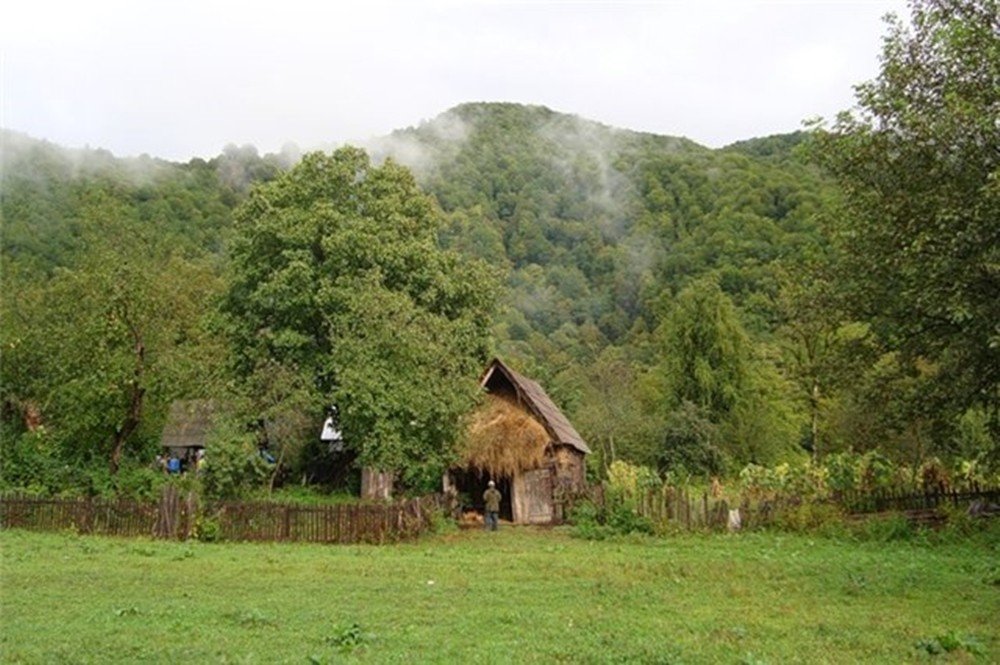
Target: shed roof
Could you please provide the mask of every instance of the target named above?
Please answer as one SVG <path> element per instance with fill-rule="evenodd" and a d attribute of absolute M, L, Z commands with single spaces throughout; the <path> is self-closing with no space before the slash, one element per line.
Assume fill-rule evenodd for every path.
<path fill-rule="evenodd" d="M 591 453 L 590 449 L 563 413 L 555 404 L 538 383 L 512 370 L 498 358 L 494 358 L 488 366 L 480 382 L 481 386 L 485 388 L 497 371 L 508 380 L 515 390 L 519 399 L 545 428 L 555 443 L 568 445 L 585 454 Z"/>
<path fill-rule="evenodd" d="M 161 445 L 168 448 L 204 448 L 206 439 L 213 422 L 217 409 L 217 404 L 211 400 L 180 400 L 172 402 L 162 436 Z"/>

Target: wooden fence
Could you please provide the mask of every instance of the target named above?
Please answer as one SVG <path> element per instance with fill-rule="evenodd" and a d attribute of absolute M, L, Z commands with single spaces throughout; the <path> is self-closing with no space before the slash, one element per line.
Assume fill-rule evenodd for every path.
<path fill-rule="evenodd" d="M 873 492 L 850 492 L 841 494 L 833 499 L 847 512 L 853 514 L 863 514 L 893 511 L 898 512 L 933 510 L 947 506 L 955 508 L 967 508 L 977 501 L 989 504 L 1000 504 L 1000 488 L 977 488 L 969 490 L 958 490 L 917 493 L 905 491 L 881 490 Z"/>
<path fill-rule="evenodd" d="M 217 525 L 220 538 L 226 540 L 319 542 L 326 543 L 373 543 L 378 544 L 412 539 L 429 529 L 433 511 L 440 511 L 436 496 L 389 504 L 348 504 L 317 506 L 267 503 L 219 502 L 209 504 L 205 510 L 206 520 Z"/>
<path fill-rule="evenodd" d="M 144 502 L 125 499 L 72 499 L 42 498 L 13 494 L 0 496 L 0 528 L 16 528 L 44 531 L 74 530 L 79 533 L 121 536 L 143 536 L 168 539 L 202 538 L 241 541 L 290 541 L 332 543 L 385 543 L 413 539 L 430 528 L 434 513 L 440 511 L 440 497 L 431 496 L 384 504 L 346 504 L 315 506 L 283 503 L 229 501 L 198 503 L 193 494 L 184 496 L 170 486 L 156 502 Z"/>
<path fill-rule="evenodd" d="M 659 524 L 670 524 L 687 529 L 724 529 L 728 526 L 730 510 L 738 510 L 742 528 L 753 528 L 772 524 L 790 509 L 796 509 L 806 504 L 833 506 L 849 516 L 860 517 L 867 515 L 892 512 L 912 515 L 915 521 L 927 522 L 927 514 L 947 506 L 960 509 L 968 509 L 977 502 L 984 507 L 982 515 L 1000 515 L 1000 488 L 977 488 L 973 490 L 922 492 L 883 490 L 885 491 L 842 493 L 823 500 L 787 495 L 769 498 L 731 502 L 724 498 L 712 498 L 708 492 L 696 493 L 684 488 L 663 487 L 646 492 L 635 501 L 635 512 Z M 605 505 L 606 495 L 603 486 L 595 486 L 587 497 L 599 505 Z"/>

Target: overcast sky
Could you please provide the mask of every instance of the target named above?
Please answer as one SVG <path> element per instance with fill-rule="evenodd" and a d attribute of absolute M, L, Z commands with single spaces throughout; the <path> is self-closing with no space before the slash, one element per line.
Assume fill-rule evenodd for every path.
<path fill-rule="evenodd" d="M 886 11 L 908 16 L 904 1 L 844 2 L 453 2 L 353 3 L 281 1 L 77 1 L 13 0 L 0 12 L 0 122 L 4 127 L 73 147 L 101 147 L 123 156 L 143 153 L 175 160 L 218 154 L 227 143 L 252 143 L 266 153 L 292 141 L 304 147 L 363 140 L 431 118 L 457 104 L 469 101 L 511 101 L 544 105 L 618 127 L 687 137 L 713 148 L 750 137 L 797 130 L 805 119 L 833 114 L 853 104 L 853 85 L 876 76 Z"/>

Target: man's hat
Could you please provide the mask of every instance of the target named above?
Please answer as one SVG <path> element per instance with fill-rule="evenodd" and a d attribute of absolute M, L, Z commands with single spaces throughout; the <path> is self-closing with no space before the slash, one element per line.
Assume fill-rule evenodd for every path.
<path fill-rule="evenodd" d="M 491 487 L 495 486 L 495 482 L 492 480 L 491 479 L 488 483 L 489 486 Z"/>

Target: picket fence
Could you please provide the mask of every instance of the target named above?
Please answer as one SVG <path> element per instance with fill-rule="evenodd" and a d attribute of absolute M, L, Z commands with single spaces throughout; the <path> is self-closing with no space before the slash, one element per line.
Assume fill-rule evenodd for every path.
<path fill-rule="evenodd" d="M 43 531 L 73 530 L 78 533 L 182 540 L 193 537 L 233 541 L 290 541 L 328 543 L 365 543 L 380 544 L 414 539 L 431 528 L 435 513 L 442 509 L 439 496 L 429 496 L 391 503 L 316 505 L 265 502 L 213 501 L 200 504 L 194 494 L 182 494 L 173 487 L 168 487 L 157 501 L 140 501 L 125 499 L 75 498 L 43 498 L 14 494 L 0 495 L 0 528 L 14 528 Z"/>
<path fill-rule="evenodd" d="M 316 505 L 236 501 L 213 501 L 200 504 L 193 493 L 183 494 L 170 485 L 156 501 L 90 498 L 43 498 L 18 494 L 0 494 L 0 527 L 45 531 L 73 530 L 77 533 L 184 540 L 192 537 L 233 541 L 248 541 L 382 544 L 414 539 L 431 528 L 436 515 L 440 515 L 446 506 L 440 494 L 391 503 Z M 655 522 L 689 530 L 727 528 L 731 510 L 738 509 L 743 529 L 771 525 L 785 512 L 810 502 L 834 506 L 847 515 L 857 517 L 899 512 L 918 522 L 931 523 L 944 505 L 964 510 L 975 504 L 982 506 L 982 515 L 1000 516 L 1000 487 L 966 490 L 920 492 L 890 491 L 840 493 L 819 502 L 792 495 L 734 502 L 681 488 L 666 487 L 644 493 L 635 503 L 635 512 Z M 599 505 L 605 505 L 606 495 L 603 486 L 594 486 L 586 498 Z"/>

